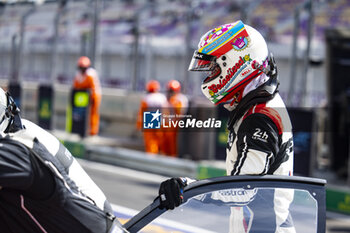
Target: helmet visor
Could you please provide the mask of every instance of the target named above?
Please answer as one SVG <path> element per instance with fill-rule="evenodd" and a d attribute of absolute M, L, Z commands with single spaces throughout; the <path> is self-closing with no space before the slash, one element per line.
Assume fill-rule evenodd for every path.
<path fill-rule="evenodd" d="M 216 66 L 216 56 L 206 54 L 195 51 L 192 58 L 190 65 L 188 69 L 190 71 L 212 71 Z"/>
<path fill-rule="evenodd" d="M 221 69 L 219 65 L 216 64 L 212 70 L 207 72 L 208 74 L 208 76 L 204 79 L 203 83 L 207 83 L 213 80 L 218 77 L 221 73 Z"/>

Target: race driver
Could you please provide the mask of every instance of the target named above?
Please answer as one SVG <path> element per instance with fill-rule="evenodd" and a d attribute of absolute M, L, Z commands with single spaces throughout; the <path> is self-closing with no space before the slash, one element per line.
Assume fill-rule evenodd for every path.
<path fill-rule="evenodd" d="M 230 113 L 228 124 L 229 135 L 227 145 L 226 168 L 227 175 L 262 175 L 267 174 L 293 176 L 293 143 L 292 128 L 288 113 L 283 101 L 278 92 L 278 85 L 277 68 L 273 58 L 268 56 L 268 50 L 266 42 L 260 33 L 250 26 L 245 24 L 241 21 L 222 25 L 205 33 L 200 40 L 189 67 L 189 71 L 200 71 L 207 72 L 208 76 L 202 82 L 201 89 L 204 95 L 215 105 L 222 104 Z M 191 181 L 186 178 L 172 178 L 160 184 L 159 193 L 162 207 L 172 209 L 182 203 L 182 189 Z M 288 207 L 293 198 L 292 194 L 277 189 L 274 196 L 276 216 L 276 232 L 296 232 L 288 218 L 289 214 Z M 235 215 L 235 208 L 231 208 L 231 217 Z M 231 229 L 230 232 L 238 232 L 239 228 Z M 230 224 L 237 225 L 233 218 Z"/>
<path fill-rule="evenodd" d="M 19 110 L 9 94 L 4 92 L 0 87 L 0 201 L 0 232 L 55 232 L 59 233 L 70 232 L 109 232 L 116 227 L 117 221 L 113 214 L 111 206 L 104 194 L 81 167 L 71 154 L 55 137 L 30 121 L 20 118 Z"/>

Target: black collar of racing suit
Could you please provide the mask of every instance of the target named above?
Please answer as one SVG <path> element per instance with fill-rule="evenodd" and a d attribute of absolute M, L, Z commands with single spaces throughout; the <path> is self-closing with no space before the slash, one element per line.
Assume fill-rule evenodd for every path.
<path fill-rule="evenodd" d="M 256 89 L 250 92 L 244 97 L 242 99 L 235 109 L 230 113 L 229 120 L 227 126 L 228 130 L 233 130 L 233 127 L 236 121 L 241 118 L 246 111 L 252 106 L 257 104 L 266 102 L 272 99 L 278 91 L 279 82 L 278 80 L 278 76 L 276 75 L 277 76 L 272 76 L 268 81 Z"/>
<path fill-rule="evenodd" d="M 24 128 L 22 124 L 21 117 L 20 118 L 19 114 L 15 114 L 10 121 L 9 125 L 5 131 L 5 133 L 13 133 L 18 131 Z"/>
<path fill-rule="evenodd" d="M 23 126 L 21 120 L 20 114 L 20 110 L 17 106 L 15 102 L 11 96 L 8 92 L 6 92 L 7 100 L 7 106 L 5 110 L 5 114 L 9 119 L 9 123 L 7 127 L 4 132 L 7 133 L 12 133 L 16 132 L 21 129 L 23 129 Z"/>

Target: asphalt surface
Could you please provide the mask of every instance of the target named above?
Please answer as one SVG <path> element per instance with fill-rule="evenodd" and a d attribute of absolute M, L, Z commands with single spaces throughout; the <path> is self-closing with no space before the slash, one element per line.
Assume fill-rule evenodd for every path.
<path fill-rule="evenodd" d="M 157 197 L 159 184 L 168 177 L 137 171 L 131 169 L 93 162 L 83 160 L 79 160 L 79 162 L 95 182 L 103 191 L 111 203 L 131 209 L 136 210 L 137 213 L 150 204 Z M 343 215 L 332 213 L 327 213 L 327 233 L 350 233 L 350 216 Z"/>
<path fill-rule="evenodd" d="M 141 172 L 130 169 L 83 160 L 79 160 L 79 162 L 90 176 L 105 194 L 110 202 L 116 205 L 121 206 L 140 211 L 145 207 L 153 202 L 153 200 L 157 197 L 159 185 L 162 181 L 167 179 L 168 177 Z"/>

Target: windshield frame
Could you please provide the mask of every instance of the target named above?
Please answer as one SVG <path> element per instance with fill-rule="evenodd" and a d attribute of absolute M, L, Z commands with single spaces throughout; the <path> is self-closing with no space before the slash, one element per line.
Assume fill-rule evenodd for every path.
<path fill-rule="evenodd" d="M 307 191 L 314 197 L 318 204 L 317 217 L 317 233 L 324 233 L 326 228 L 326 194 L 325 190 L 326 180 L 314 178 L 295 176 L 286 176 L 266 175 L 264 176 L 229 176 L 219 177 L 201 180 L 192 183 L 186 187 L 185 187 L 183 196 L 185 202 L 192 197 L 217 190 L 235 188 L 284 188 L 299 189 Z M 123 225 L 129 232 L 137 232 L 150 223 L 159 216 L 168 210 L 158 208 L 160 204 L 159 196 L 152 203 L 128 221 Z"/>

